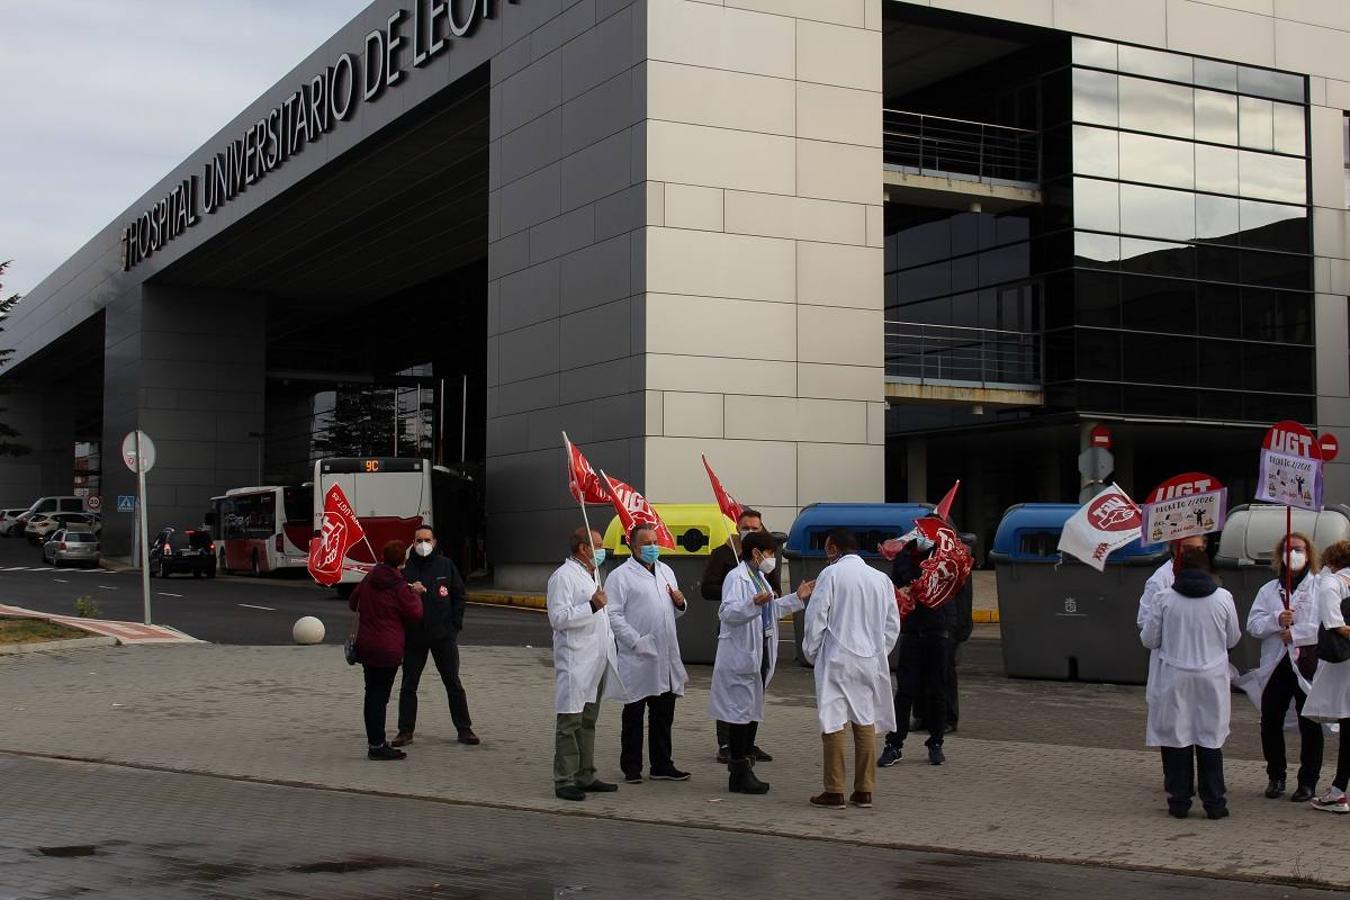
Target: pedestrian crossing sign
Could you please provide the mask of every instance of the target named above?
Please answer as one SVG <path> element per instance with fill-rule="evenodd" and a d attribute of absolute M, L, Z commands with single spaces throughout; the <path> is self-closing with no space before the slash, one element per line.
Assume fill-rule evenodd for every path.
<path fill-rule="evenodd" d="M 117 495 L 117 510 L 119 513 L 124 512 L 134 512 L 135 508 L 135 495 Z"/>

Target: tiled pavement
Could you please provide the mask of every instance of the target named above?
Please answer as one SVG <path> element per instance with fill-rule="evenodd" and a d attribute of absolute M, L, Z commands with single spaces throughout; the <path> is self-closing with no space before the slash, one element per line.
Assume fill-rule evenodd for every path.
<path fill-rule="evenodd" d="M 819 789 L 820 764 L 809 673 L 788 665 L 773 686 L 763 741 L 778 757 L 758 771 L 774 788 L 765 798 L 726 795 L 723 770 L 711 759 L 710 725 L 705 714 L 709 670 L 696 667 L 689 696 L 679 704 L 676 723 L 677 762 L 695 773 L 687 784 L 648 783 L 574 805 L 556 801 L 550 788 L 552 674 L 547 650 L 465 648 L 464 671 L 482 747 L 455 745 L 439 686 L 424 678 L 423 727 L 406 763 L 367 763 L 359 728 L 360 672 L 343 664 L 336 648 L 252 648 L 197 646 L 97 649 L 0 660 L 0 710 L 6 723 L 0 750 L 126 763 L 184 771 L 441 800 L 477 807 L 502 807 L 722 830 L 1021 859 L 1103 864 L 1130 869 L 1350 885 L 1344 850 L 1350 843 L 1350 821 L 1258 795 L 1265 777 L 1255 749 L 1254 710 L 1234 698 L 1236 736 L 1227 763 L 1234 818 L 1217 823 L 1194 817 L 1181 823 L 1164 816 L 1157 754 L 1142 748 L 1142 689 L 1016 682 L 986 675 L 966 678 L 961 734 L 948 741 L 949 765 L 937 769 L 915 759 L 880 773 L 876 809 L 829 813 L 806 806 L 805 797 Z M 602 716 L 599 749 L 603 776 L 616 776 L 618 707 L 608 704 Z M 351 819 L 337 818 L 329 827 L 346 830 Z"/>

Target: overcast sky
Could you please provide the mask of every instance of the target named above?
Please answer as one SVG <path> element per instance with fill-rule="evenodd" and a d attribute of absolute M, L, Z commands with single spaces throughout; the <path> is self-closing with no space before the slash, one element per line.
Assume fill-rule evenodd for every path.
<path fill-rule="evenodd" d="M 368 4 L 369 0 L 0 0 L 0 260 L 14 259 L 3 284 L 5 294 L 28 291 L 150 187 Z"/>

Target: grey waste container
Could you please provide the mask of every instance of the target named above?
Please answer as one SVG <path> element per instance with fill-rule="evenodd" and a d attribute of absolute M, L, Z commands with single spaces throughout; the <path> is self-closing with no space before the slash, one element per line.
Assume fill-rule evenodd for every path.
<path fill-rule="evenodd" d="M 677 545 L 675 549 L 662 549 L 661 561 L 670 566 L 686 599 L 687 610 L 677 621 L 677 632 L 683 662 L 693 664 L 712 664 L 715 659 L 719 628 L 718 603 L 704 600 L 701 593 L 701 578 L 712 550 L 726 542 L 736 526 L 721 513 L 717 504 L 652 504 L 655 510 L 672 534 Z M 626 537 L 616 515 L 606 530 L 604 543 L 614 564 L 606 564 L 606 570 L 627 561 L 629 554 Z"/>
<path fill-rule="evenodd" d="M 1148 578 L 1169 555 L 1165 546 L 1144 548 L 1136 541 L 1110 555 L 1102 574 L 1070 557 L 1062 558 L 1056 547 L 1065 522 L 1080 508 L 1075 504 L 1024 503 L 1008 508 L 1000 522 L 989 558 L 996 568 L 1002 647 L 1007 676 L 1017 677 L 1144 684 L 1147 678 L 1149 653 L 1140 643 L 1137 623 L 1138 601 Z"/>
<path fill-rule="evenodd" d="M 877 546 L 886 540 L 905 534 L 914 528 L 915 519 L 932 514 L 934 505 L 925 503 L 819 503 L 806 506 L 795 520 L 789 533 L 784 553 L 791 565 L 791 589 L 795 590 L 805 580 L 815 579 L 825 567 L 825 542 L 830 532 L 837 528 L 847 528 L 857 534 L 861 557 L 870 565 L 889 575 L 892 564 L 875 551 Z M 794 615 L 794 637 L 798 664 L 808 665 L 800 650 L 805 614 L 800 612 Z M 964 602 L 964 609 L 969 609 L 972 583 L 968 582 L 957 602 Z M 961 534 L 962 540 L 974 549 L 974 536 Z M 896 651 L 892 651 L 891 663 L 894 668 Z"/>
<path fill-rule="evenodd" d="M 1233 664 L 1243 671 L 1259 666 L 1261 643 L 1246 634 L 1246 620 L 1255 597 L 1261 587 L 1276 576 L 1269 566 L 1277 546 L 1284 536 L 1286 524 L 1286 507 L 1266 504 L 1250 504 L 1236 507 L 1230 511 L 1220 538 L 1214 561 L 1224 587 L 1233 594 L 1244 632 L 1243 640 L 1230 654 Z M 1292 530 L 1307 535 L 1319 551 L 1336 542 L 1350 537 L 1350 506 L 1336 505 L 1317 512 L 1296 509 L 1292 511 Z"/>

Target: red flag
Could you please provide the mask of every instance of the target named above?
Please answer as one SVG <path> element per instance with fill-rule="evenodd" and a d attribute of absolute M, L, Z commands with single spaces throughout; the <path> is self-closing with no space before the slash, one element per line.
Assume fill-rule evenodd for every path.
<path fill-rule="evenodd" d="M 568 457 L 568 488 L 574 500 L 580 504 L 602 504 L 610 501 L 610 496 L 593 468 L 577 446 L 573 444 L 563 431 L 563 436 Z"/>
<path fill-rule="evenodd" d="M 704 455 L 702 460 L 718 504 L 723 514 L 737 523 L 745 507 L 727 492 L 713 471 Z"/>
<path fill-rule="evenodd" d="M 935 508 L 934 515 L 938 518 L 950 521 L 950 511 L 954 501 L 961 482 L 958 478 L 952 487 Z"/>
<path fill-rule="evenodd" d="M 350 547 L 365 538 L 364 531 L 344 493 L 338 484 L 334 484 L 326 493 L 319 537 L 311 539 L 308 563 L 308 569 L 313 579 L 320 584 L 331 587 L 341 580 L 344 559 Z"/>
<path fill-rule="evenodd" d="M 676 547 L 673 536 L 649 503 L 637 490 L 625 483 L 614 479 L 602 472 L 601 474 L 609 490 L 609 497 L 620 519 L 625 535 L 631 535 L 633 527 L 640 524 L 649 524 L 655 527 L 659 546 L 671 549 Z"/>

